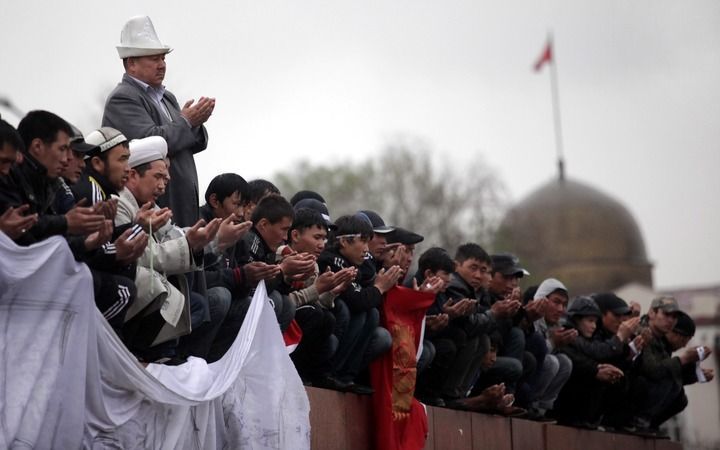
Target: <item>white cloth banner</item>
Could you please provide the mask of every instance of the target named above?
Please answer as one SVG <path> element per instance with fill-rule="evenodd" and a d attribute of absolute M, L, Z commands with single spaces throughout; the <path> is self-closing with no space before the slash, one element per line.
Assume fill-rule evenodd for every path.
<path fill-rule="evenodd" d="M 76 262 L 63 238 L 52 238 L 29 247 L 17 247 L 5 234 L 0 234 L 0 448 L 71 449 L 82 448 L 103 449 L 303 449 L 310 448 L 309 402 L 301 381 L 287 353 L 263 283 L 258 287 L 244 323 L 232 347 L 222 359 L 212 364 L 193 357 L 181 366 L 150 365 L 144 369 L 122 344 L 95 306 L 91 276 L 87 267 Z"/>

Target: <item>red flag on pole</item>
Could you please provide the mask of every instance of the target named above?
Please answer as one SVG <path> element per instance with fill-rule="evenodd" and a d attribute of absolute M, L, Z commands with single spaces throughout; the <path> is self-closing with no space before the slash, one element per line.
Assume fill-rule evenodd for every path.
<path fill-rule="evenodd" d="M 534 66 L 534 70 L 537 71 L 541 70 L 541 69 L 546 62 L 548 63 L 552 62 L 552 42 L 549 38 L 543 52 L 537 61 Z"/>

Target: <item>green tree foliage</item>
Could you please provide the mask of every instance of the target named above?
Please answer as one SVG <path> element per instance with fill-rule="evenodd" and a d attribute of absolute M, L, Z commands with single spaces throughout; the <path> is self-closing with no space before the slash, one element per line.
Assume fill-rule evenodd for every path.
<path fill-rule="evenodd" d="M 506 188 L 499 178 L 480 158 L 472 164 L 463 168 L 452 167 L 452 160 L 439 164 L 433 163 L 431 150 L 421 144 L 404 142 L 388 144 L 379 156 L 360 163 L 341 163 L 330 165 L 313 165 L 306 161 L 297 164 L 292 171 L 277 173 L 273 179 L 280 189 L 288 198 L 298 191 L 305 189 L 317 191 L 325 198 L 333 218 L 362 209 L 369 209 L 378 212 L 388 224 L 402 226 L 425 236 L 424 247 L 439 245 L 452 252 L 461 243 L 471 241 L 485 245 L 489 244 L 507 205 Z"/>

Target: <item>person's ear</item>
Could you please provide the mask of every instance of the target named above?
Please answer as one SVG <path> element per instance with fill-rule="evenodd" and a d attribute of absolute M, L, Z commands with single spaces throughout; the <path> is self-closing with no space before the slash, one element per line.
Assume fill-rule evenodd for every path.
<path fill-rule="evenodd" d="M 90 160 L 90 164 L 93 169 L 97 172 L 102 173 L 104 169 L 105 165 L 102 159 L 98 156 L 93 156 Z"/>
<path fill-rule="evenodd" d="M 28 147 L 28 153 L 37 159 L 42 152 L 44 148 L 44 142 L 39 138 L 34 138 Z"/>
<path fill-rule="evenodd" d="M 300 232 L 296 229 L 290 231 L 290 242 L 292 243 L 296 243 L 299 239 Z"/>
<path fill-rule="evenodd" d="M 257 222 L 256 227 L 260 232 L 264 232 L 269 224 L 269 222 L 267 218 L 262 218 Z"/>
<path fill-rule="evenodd" d="M 209 197 L 208 202 L 210 206 L 214 209 L 215 209 L 219 208 L 220 204 L 215 193 L 212 193 Z"/>
<path fill-rule="evenodd" d="M 433 276 L 435 276 L 434 275 L 430 269 L 426 269 L 423 274 L 424 278 L 425 279 L 429 278 Z"/>

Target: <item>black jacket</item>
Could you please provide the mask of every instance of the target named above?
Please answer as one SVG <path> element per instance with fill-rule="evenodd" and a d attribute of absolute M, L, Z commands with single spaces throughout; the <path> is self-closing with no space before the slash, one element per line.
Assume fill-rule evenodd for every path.
<path fill-rule="evenodd" d="M 0 212 L 4 212 L 10 207 L 18 207 L 24 204 L 29 204 L 28 214 L 38 213 L 38 222 L 25 233 L 15 240 L 19 245 L 29 245 L 55 235 L 65 235 L 67 231 L 67 222 L 65 216 L 57 215 L 53 207 L 56 192 L 59 187 L 59 181 L 48 178 L 46 169 L 29 154 L 24 154 L 24 160 L 22 164 L 13 166 L 8 177 L 4 177 L 3 184 L 0 190 Z"/>
<path fill-rule="evenodd" d="M 663 379 L 671 378 L 677 383 L 683 385 L 683 367 L 679 357 L 673 357 L 671 347 L 664 336 L 661 337 L 655 336 L 649 344 L 644 348 L 642 353 L 638 359 L 637 369 L 639 374 L 652 381 L 659 381 Z"/>
<path fill-rule="evenodd" d="M 88 166 L 76 184 L 70 187 L 77 203 L 84 198 L 88 201 L 84 206 L 89 206 L 109 199 L 111 195 L 119 195 L 115 187 L 110 184 L 106 177 Z"/>
<path fill-rule="evenodd" d="M 244 265 L 251 262 L 263 262 L 267 264 L 278 264 L 278 258 L 275 252 L 273 252 L 261 236 L 254 226 L 245 234 L 242 240 L 242 247 L 236 250 L 236 258 L 239 264 Z M 291 286 L 285 283 L 282 272 L 276 279 L 265 281 L 268 294 L 274 290 L 286 296 L 291 290 Z M 251 295 L 255 290 L 251 289 Z"/>
<path fill-rule="evenodd" d="M 358 275 L 348 288 L 337 297 L 343 300 L 351 312 L 361 312 L 380 307 L 383 299 L 383 294 L 373 285 L 362 286 L 360 282 L 361 274 L 359 271 Z M 328 266 L 334 273 L 344 268 L 353 266 L 350 262 L 345 259 L 340 253 L 333 249 L 325 249 L 318 259 L 319 274 L 325 272 Z"/>
<path fill-rule="evenodd" d="M 60 178 L 59 183 L 58 189 L 56 192 L 53 208 L 58 214 L 65 214 L 72 209 L 75 205 L 76 201 L 73 193 L 70 187 L 64 179 Z"/>
<path fill-rule="evenodd" d="M 450 322 L 452 324 L 458 326 L 465 330 L 469 335 L 473 336 L 481 334 L 491 334 L 497 327 L 497 322 L 490 311 L 490 303 L 488 294 L 483 291 L 477 291 L 471 286 L 457 273 L 453 273 L 450 283 L 446 291 L 447 298 L 455 300 L 460 300 L 466 298 L 474 299 L 478 301 L 476 311 L 467 316 L 459 317 Z"/>
<path fill-rule="evenodd" d="M 235 245 L 228 248 L 219 256 L 205 251 L 204 258 L 204 269 L 207 288 L 218 287 L 224 287 L 231 291 L 234 298 L 242 298 L 248 296 L 252 290 L 252 286 L 248 283 L 245 273 L 239 260 L 245 253 L 244 241 L 241 239 Z M 200 218 L 208 222 L 214 219 L 214 214 L 209 205 L 205 204 L 200 210 Z"/>
<path fill-rule="evenodd" d="M 629 350 L 628 345 L 621 342 L 617 335 L 611 333 L 603 327 L 600 324 L 591 338 L 586 338 L 580 335 L 572 342 L 565 346 L 559 348 L 558 351 L 567 355 L 573 361 L 573 373 L 591 378 L 594 378 L 597 372 L 597 366 L 600 364 L 611 364 L 625 371 L 631 368 L 631 361 L 628 360 Z"/>

